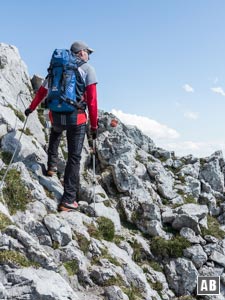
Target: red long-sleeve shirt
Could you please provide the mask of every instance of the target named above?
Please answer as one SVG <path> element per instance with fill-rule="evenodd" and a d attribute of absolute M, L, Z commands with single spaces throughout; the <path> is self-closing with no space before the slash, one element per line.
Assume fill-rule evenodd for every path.
<path fill-rule="evenodd" d="M 98 125 L 97 126 L 98 115 L 97 96 L 97 92 L 96 83 L 92 83 L 94 84 L 87 85 L 85 90 L 84 97 L 84 101 L 86 102 L 88 109 L 89 117 L 92 130 L 93 129 L 97 129 Z M 42 85 L 38 90 L 34 98 L 29 107 L 32 111 L 36 109 L 36 108 L 46 97 L 48 93 L 47 80 L 45 80 Z M 85 112 L 80 112 L 77 114 L 76 125 L 80 125 L 86 123 L 87 121 L 87 116 Z"/>

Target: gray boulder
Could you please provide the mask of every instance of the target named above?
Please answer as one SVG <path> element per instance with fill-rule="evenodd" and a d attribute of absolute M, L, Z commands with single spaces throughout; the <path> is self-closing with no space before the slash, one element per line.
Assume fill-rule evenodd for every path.
<path fill-rule="evenodd" d="M 224 177 L 220 164 L 221 158 L 217 156 L 212 156 L 209 162 L 205 163 L 201 168 L 199 177 L 209 184 L 213 190 L 223 193 L 224 191 Z"/>
<path fill-rule="evenodd" d="M 72 239 L 72 233 L 71 228 L 68 223 L 68 222 L 59 217 L 54 214 L 48 214 L 44 219 L 44 223 L 50 234 L 53 242 L 57 242 L 59 245 L 64 246 L 68 244 Z"/>
<path fill-rule="evenodd" d="M 185 257 L 191 259 L 191 260 L 194 264 L 197 269 L 198 269 L 203 266 L 204 262 L 205 264 L 208 258 L 207 254 L 204 252 L 203 248 L 199 245 L 195 245 L 186 249 L 184 249 L 183 253 Z"/>
<path fill-rule="evenodd" d="M 1 63 L 0 68 L 0 98 L 1 110 L 0 114 L 1 124 L 5 124 L 8 126 L 8 130 L 17 129 L 21 129 L 23 126 L 23 122 L 16 117 L 14 111 L 16 111 L 23 115 L 25 120 L 24 111 L 29 105 L 32 99 L 32 93 L 33 91 L 30 80 L 27 67 L 21 58 L 18 49 L 14 46 L 8 45 L 0 42 L 0 59 Z M 46 144 L 44 133 L 42 129 L 43 128 L 39 120 L 36 110 L 28 119 L 27 126 L 40 144 L 44 145 Z"/>
<path fill-rule="evenodd" d="M 165 267 L 166 276 L 169 284 L 170 288 L 174 290 L 177 296 L 185 295 L 189 295 L 192 294 L 196 286 L 197 282 L 198 271 L 196 269 L 193 263 L 189 260 L 183 258 L 179 258 L 171 261 Z"/>
<path fill-rule="evenodd" d="M 25 299 L 24 296 L 28 300 L 38 300 L 42 299 L 55 300 L 69 300 L 67 299 L 79 300 L 75 293 L 69 285 L 59 274 L 49 270 L 29 268 L 16 270 L 8 276 L 8 280 L 11 285 L 11 287 L 7 290 L 9 295 L 9 299 Z"/>

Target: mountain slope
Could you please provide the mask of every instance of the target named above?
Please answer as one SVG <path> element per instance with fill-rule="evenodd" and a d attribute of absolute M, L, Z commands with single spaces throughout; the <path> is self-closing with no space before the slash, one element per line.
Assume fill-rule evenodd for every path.
<path fill-rule="evenodd" d="M 225 221 L 224 196 L 224 159 L 220 150 L 207 158 L 199 159 L 191 155 L 184 157 L 178 157 L 173 153 L 157 147 L 152 140 L 135 127 L 126 126 L 119 121 L 117 127 L 110 126 L 113 115 L 104 111 L 99 111 L 99 136 L 97 142 L 96 172 L 97 182 L 95 190 L 96 196 L 94 205 L 92 158 L 90 141 L 86 140 L 82 155 L 80 203 L 80 211 L 69 213 L 57 213 L 57 206 L 63 191 L 60 179 L 46 177 L 43 172 L 47 161 L 46 146 L 48 133 L 41 123 L 41 115 L 36 111 L 29 116 L 26 129 L 19 141 L 20 134 L 25 122 L 24 110 L 31 101 L 33 92 L 26 66 L 22 61 L 16 48 L 5 44 L 0 44 L 0 136 L 1 142 L 0 155 L 1 177 L 5 174 L 8 162 L 18 143 L 18 150 L 2 187 L 0 209 L 0 299 L 107 299 L 111 300 L 128 299 L 166 300 L 173 299 L 195 299 L 196 293 L 197 275 L 221 276 L 221 296 L 205 296 L 201 299 L 224 299 L 225 293 L 225 233 L 223 229 Z M 59 169 L 62 174 L 66 157 L 66 144 L 64 139 L 60 147 Z M 92 217 L 90 207 L 95 208 L 97 217 Z"/>

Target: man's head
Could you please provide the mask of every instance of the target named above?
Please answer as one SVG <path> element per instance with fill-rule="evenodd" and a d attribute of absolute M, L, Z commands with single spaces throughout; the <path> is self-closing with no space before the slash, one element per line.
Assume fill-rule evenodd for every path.
<path fill-rule="evenodd" d="M 79 41 L 75 41 L 77 42 L 74 42 L 71 46 L 70 50 L 83 60 L 88 62 L 89 56 L 94 50 L 90 48 L 89 47 L 85 42 Z"/>

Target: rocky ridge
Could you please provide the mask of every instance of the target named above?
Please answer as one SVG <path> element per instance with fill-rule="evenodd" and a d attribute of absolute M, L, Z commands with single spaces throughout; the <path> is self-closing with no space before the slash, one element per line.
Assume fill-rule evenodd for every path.
<path fill-rule="evenodd" d="M 118 120 L 118 127 L 110 127 L 111 120 L 116 117 L 104 111 L 99 111 L 99 137 L 97 143 L 97 169 L 96 204 L 93 203 L 93 185 L 92 160 L 89 141 L 86 140 L 82 155 L 80 205 L 80 211 L 69 213 L 57 213 L 57 205 L 63 190 L 60 178 L 56 177 L 51 178 L 44 176 L 44 170 L 47 161 L 46 146 L 48 133 L 44 126 L 41 110 L 36 111 L 28 118 L 26 128 L 19 142 L 19 139 L 25 121 L 24 110 L 29 104 L 34 94 L 27 68 L 15 47 L 0 43 L 0 174 L 3 176 L 15 147 L 19 143 L 18 150 L 2 188 L 0 207 L 0 299 L 25 299 L 40 300 L 44 299 L 97 300 L 128 300 L 213 299 L 223 300 L 225 296 L 225 216 L 224 173 L 225 162 L 221 150 L 208 157 L 200 159 L 193 156 L 177 157 L 175 153 L 157 147 L 152 140 L 136 128 L 126 126 Z M 219 296 L 196 296 L 197 275 L 212 276 L 220 276 L 221 284 L 221 292 Z M 63 173 L 66 156 L 66 143 L 63 139 L 60 148 L 59 173 Z M 91 216 L 89 207 L 96 208 L 96 217 Z"/>

